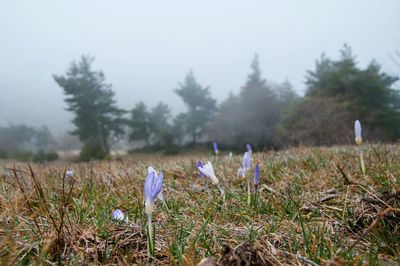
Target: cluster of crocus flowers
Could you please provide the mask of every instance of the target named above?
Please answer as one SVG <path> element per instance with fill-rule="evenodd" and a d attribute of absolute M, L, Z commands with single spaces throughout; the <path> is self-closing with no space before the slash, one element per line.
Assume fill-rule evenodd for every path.
<path fill-rule="evenodd" d="M 251 165 L 251 156 L 250 152 L 246 151 L 244 154 L 242 164 L 243 170 L 247 180 L 247 202 L 249 206 L 251 203 L 251 195 L 250 180 L 248 172 L 250 171 Z"/>
<path fill-rule="evenodd" d="M 354 125 L 355 135 L 355 140 L 356 144 L 360 146 L 362 143 L 362 135 L 361 124 L 359 120 L 356 120 Z M 360 148 L 360 164 L 363 175 L 364 177 L 365 175 L 365 166 L 364 164 L 362 151 Z"/>
<path fill-rule="evenodd" d="M 220 191 L 221 195 L 221 197 L 223 198 L 223 202 L 225 199 L 225 195 L 224 191 L 220 185 L 220 184 L 216 176 L 212 165 L 211 162 L 208 161 L 206 165 L 205 163 L 203 166 L 202 162 L 199 161 L 197 164 L 197 168 L 200 174 L 203 176 L 210 178 L 211 181 L 213 185 L 216 185 Z"/>
<path fill-rule="evenodd" d="M 154 210 L 154 202 L 157 197 L 163 200 L 162 191 L 163 175 L 161 171 L 159 176 L 157 173 L 152 167 L 148 167 L 148 174 L 146 178 L 144 186 L 145 204 L 145 214 L 147 215 L 148 223 L 148 229 L 147 233 L 148 233 L 147 243 L 148 251 L 149 255 L 154 255 L 154 240 L 152 224 L 152 214 Z"/>

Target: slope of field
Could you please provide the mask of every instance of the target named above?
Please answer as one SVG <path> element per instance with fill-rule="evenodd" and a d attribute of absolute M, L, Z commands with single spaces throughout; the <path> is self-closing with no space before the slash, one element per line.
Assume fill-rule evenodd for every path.
<path fill-rule="evenodd" d="M 400 145 L 366 145 L 359 149 L 355 147 L 313 148 L 298 148 L 278 152 L 254 153 L 252 157 L 252 170 L 257 162 L 260 166 L 260 185 L 256 203 L 248 206 L 246 200 L 246 181 L 237 177 L 237 170 L 241 164 L 242 155 L 235 156 L 230 160 L 221 154 L 217 159 L 210 155 L 173 157 L 152 156 L 140 157 L 128 157 L 122 160 L 87 163 L 71 163 L 59 162 L 48 164 L 18 164 L 8 161 L 1 162 L 0 177 L 0 260 L 2 264 L 55 263 L 80 265 L 89 264 L 172 264 L 195 265 L 199 262 L 203 265 L 256 265 L 379 264 L 394 265 L 400 263 Z M 148 165 L 164 172 L 163 194 L 167 201 L 168 209 L 158 200 L 153 217 L 155 228 L 155 257 L 147 256 L 146 239 L 146 219 L 143 209 L 143 187 Z M 218 189 L 205 178 L 198 175 L 195 161 L 199 159 L 212 162 L 217 176 L 226 194 L 226 201 L 222 202 Z M 111 220 L 111 211 L 120 208 L 128 216 L 129 222 L 116 222 Z M 361 172 L 359 152 L 362 148 L 365 165 L 365 175 Z M 74 171 L 74 178 L 63 178 L 65 169 Z"/>

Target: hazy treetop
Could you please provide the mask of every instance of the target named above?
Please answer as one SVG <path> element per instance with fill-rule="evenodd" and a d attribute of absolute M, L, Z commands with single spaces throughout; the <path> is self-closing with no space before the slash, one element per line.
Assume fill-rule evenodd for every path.
<path fill-rule="evenodd" d="M 54 1 L 50 0 L 36 1 L 21 1 L 1 1 L 0 6 L 0 92 L 0 124 L 14 122 L 47 124 L 51 127 L 66 126 L 69 116 L 64 110 L 62 91 L 53 80 L 51 74 L 63 74 L 72 60 L 78 60 L 83 53 L 96 57 L 94 69 L 104 71 L 107 82 L 112 84 L 119 104 L 124 108 L 133 108 L 135 102 L 141 100 L 154 107 L 161 99 L 170 105 L 175 114 L 183 109 L 183 104 L 173 90 L 191 68 L 200 84 L 210 87 L 211 94 L 219 100 L 227 97 L 230 91 L 239 91 L 251 70 L 250 63 L 256 51 L 260 56 L 260 64 L 263 77 L 280 83 L 287 78 L 300 93 L 304 92 L 304 77 L 307 69 L 312 69 L 315 61 L 324 50 L 330 57 L 337 57 L 338 50 L 345 42 L 350 45 L 362 66 L 375 57 L 390 74 L 393 69 L 388 54 L 399 48 L 400 0 L 384 1 L 280 1 L 190 0 L 104 1 L 94 0 Z"/>

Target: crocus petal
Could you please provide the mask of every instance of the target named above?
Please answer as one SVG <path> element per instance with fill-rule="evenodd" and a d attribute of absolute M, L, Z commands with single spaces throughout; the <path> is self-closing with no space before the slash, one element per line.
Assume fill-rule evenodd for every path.
<path fill-rule="evenodd" d="M 147 201 L 151 201 L 153 200 L 152 193 L 153 195 L 153 190 L 154 180 L 156 176 L 154 172 L 150 172 L 147 177 L 145 181 L 144 190 L 145 188 L 144 192 L 146 200 Z"/>

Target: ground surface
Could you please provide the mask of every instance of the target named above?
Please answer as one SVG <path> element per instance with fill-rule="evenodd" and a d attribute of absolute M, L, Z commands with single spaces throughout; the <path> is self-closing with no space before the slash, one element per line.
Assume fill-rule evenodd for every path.
<path fill-rule="evenodd" d="M 33 164 L 30 170 L 28 164 L 14 164 L 9 161 L 1 161 L 0 178 L 0 259 L 3 264 L 58 263 L 78 265 L 93 264 L 172 264 L 195 265 L 201 261 L 201 265 L 219 265 L 352 264 L 375 264 L 394 265 L 400 263 L 400 145 L 367 145 L 362 147 L 366 170 L 365 177 L 360 169 L 359 149 L 354 147 L 314 148 L 300 148 L 277 152 L 253 153 L 252 169 L 255 163 L 260 163 L 260 185 L 256 206 L 247 206 L 245 180 L 235 176 L 242 159 L 241 155 L 235 156 L 229 162 L 226 156 L 220 155 L 217 161 L 211 155 L 172 157 L 153 156 L 127 158 L 122 160 L 87 163 L 73 163 L 59 162 L 48 164 Z M 168 204 L 168 210 L 157 200 L 153 217 L 156 233 L 155 255 L 152 259 L 147 255 L 146 238 L 146 219 L 143 212 L 143 186 L 149 165 L 164 172 L 164 185 L 163 192 Z M 199 177 L 195 167 L 197 159 L 212 161 L 218 178 L 226 193 L 226 201 L 222 203 L 218 189 L 212 186 L 205 178 Z M 129 222 L 112 222 L 110 213 L 117 208 L 122 209 L 128 216 Z M 74 171 L 74 180 L 61 178 L 66 168 Z"/>

